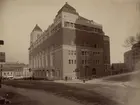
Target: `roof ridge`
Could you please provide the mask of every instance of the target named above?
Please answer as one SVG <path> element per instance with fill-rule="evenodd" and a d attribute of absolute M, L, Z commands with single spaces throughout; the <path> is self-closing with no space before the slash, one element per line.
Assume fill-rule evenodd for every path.
<path fill-rule="evenodd" d="M 58 14 L 62 12 L 63 11 L 69 12 L 75 14 L 79 14 L 77 13 L 75 8 L 68 4 L 68 2 L 65 2 L 65 3 L 58 12 Z"/>
<path fill-rule="evenodd" d="M 38 24 L 37 23 L 32 32 L 35 31 L 42 31 L 42 29 L 40 28 Z"/>

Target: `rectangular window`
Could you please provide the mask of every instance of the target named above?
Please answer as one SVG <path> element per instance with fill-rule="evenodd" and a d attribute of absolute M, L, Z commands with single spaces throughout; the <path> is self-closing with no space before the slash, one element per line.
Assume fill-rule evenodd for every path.
<path fill-rule="evenodd" d="M 97 64 L 97 60 L 93 61 L 96 63 L 94 64 Z"/>
<path fill-rule="evenodd" d="M 98 64 L 99 66 L 100 62 L 98 59 Z"/>
<path fill-rule="evenodd" d="M 93 57 L 95 54 L 95 52 L 93 52 Z"/>
<path fill-rule="evenodd" d="M 87 51 L 85 51 L 85 55 L 87 55 Z"/>
<path fill-rule="evenodd" d="M 85 64 L 87 64 L 87 60 L 85 60 Z"/>
<path fill-rule="evenodd" d="M 72 65 L 74 63 L 72 59 L 71 61 Z"/>
<path fill-rule="evenodd" d="M 82 64 L 84 64 L 84 60 L 82 60 Z"/>
<path fill-rule="evenodd" d="M 88 60 L 88 64 L 91 64 L 92 61 L 90 60 Z"/>
<path fill-rule="evenodd" d="M 76 56 L 76 51 L 74 53 Z"/>
<path fill-rule="evenodd" d="M 71 51 L 71 55 L 73 55 L 73 51 Z"/>
<path fill-rule="evenodd" d="M 71 55 L 71 51 L 69 49 L 68 53 L 69 51 L 69 55 Z"/>
<path fill-rule="evenodd" d="M 71 64 L 71 60 L 69 60 L 69 64 Z"/>
<path fill-rule="evenodd" d="M 97 60 L 94 62 L 98 65 L 100 63 L 99 60 Z"/>
<path fill-rule="evenodd" d="M 75 63 L 76 65 L 76 61 L 75 59 Z"/>
<path fill-rule="evenodd" d="M 82 51 L 82 55 L 84 55 L 84 51 Z"/>
<path fill-rule="evenodd" d="M 95 60 L 93 60 L 93 64 L 95 64 Z"/>
<path fill-rule="evenodd" d="M 89 51 L 89 55 L 93 54 L 92 53 L 92 51 Z"/>
<path fill-rule="evenodd" d="M 94 48 L 97 48 L 97 44 L 96 45 L 95 43 Z"/>

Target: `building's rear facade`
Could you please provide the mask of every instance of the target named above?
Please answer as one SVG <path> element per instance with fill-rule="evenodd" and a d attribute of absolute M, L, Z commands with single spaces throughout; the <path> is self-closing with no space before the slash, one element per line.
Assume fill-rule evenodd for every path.
<path fill-rule="evenodd" d="M 105 35 L 103 31 L 102 26 L 90 20 L 84 18 L 79 15 L 73 7 L 66 3 L 58 12 L 54 20 L 54 23 L 48 27 L 47 31 L 42 32 L 42 31 L 37 24 L 31 34 L 30 43 L 31 44 L 29 50 L 29 61 L 31 70 L 33 70 L 33 76 L 36 78 L 62 79 L 66 78 L 70 79 L 81 78 L 87 78 L 100 77 L 105 76 L 110 74 L 109 68 L 110 66 L 110 44 L 109 37 Z"/>

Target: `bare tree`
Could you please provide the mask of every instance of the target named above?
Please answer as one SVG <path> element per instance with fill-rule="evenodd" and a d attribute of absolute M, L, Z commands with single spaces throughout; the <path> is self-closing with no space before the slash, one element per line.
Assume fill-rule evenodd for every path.
<path fill-rule="evenodd" d="M 139 32 L 136 36 L 136 40 L 138 44 L 140 41 L 140 34 Z"/>
<path fill-rule="evenodd" d="M 140 43 L 140 33 L 139 33 L 137 34 L 135 35 L 137 36 L 129 36 L 125 41 L 124 47 L 132 47 L 134 44 L 139 43 Z"/>

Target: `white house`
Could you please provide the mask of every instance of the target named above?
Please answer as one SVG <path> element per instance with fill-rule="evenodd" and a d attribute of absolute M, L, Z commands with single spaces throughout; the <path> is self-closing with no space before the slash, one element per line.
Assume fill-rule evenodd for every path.
<path fill-rule="evenodd" d="M 14 77 L 14 71 L 10 69 L 8 70 L 9 69 L 2 71 L 2 78 L 6 78 L 13 79 Z"/>

